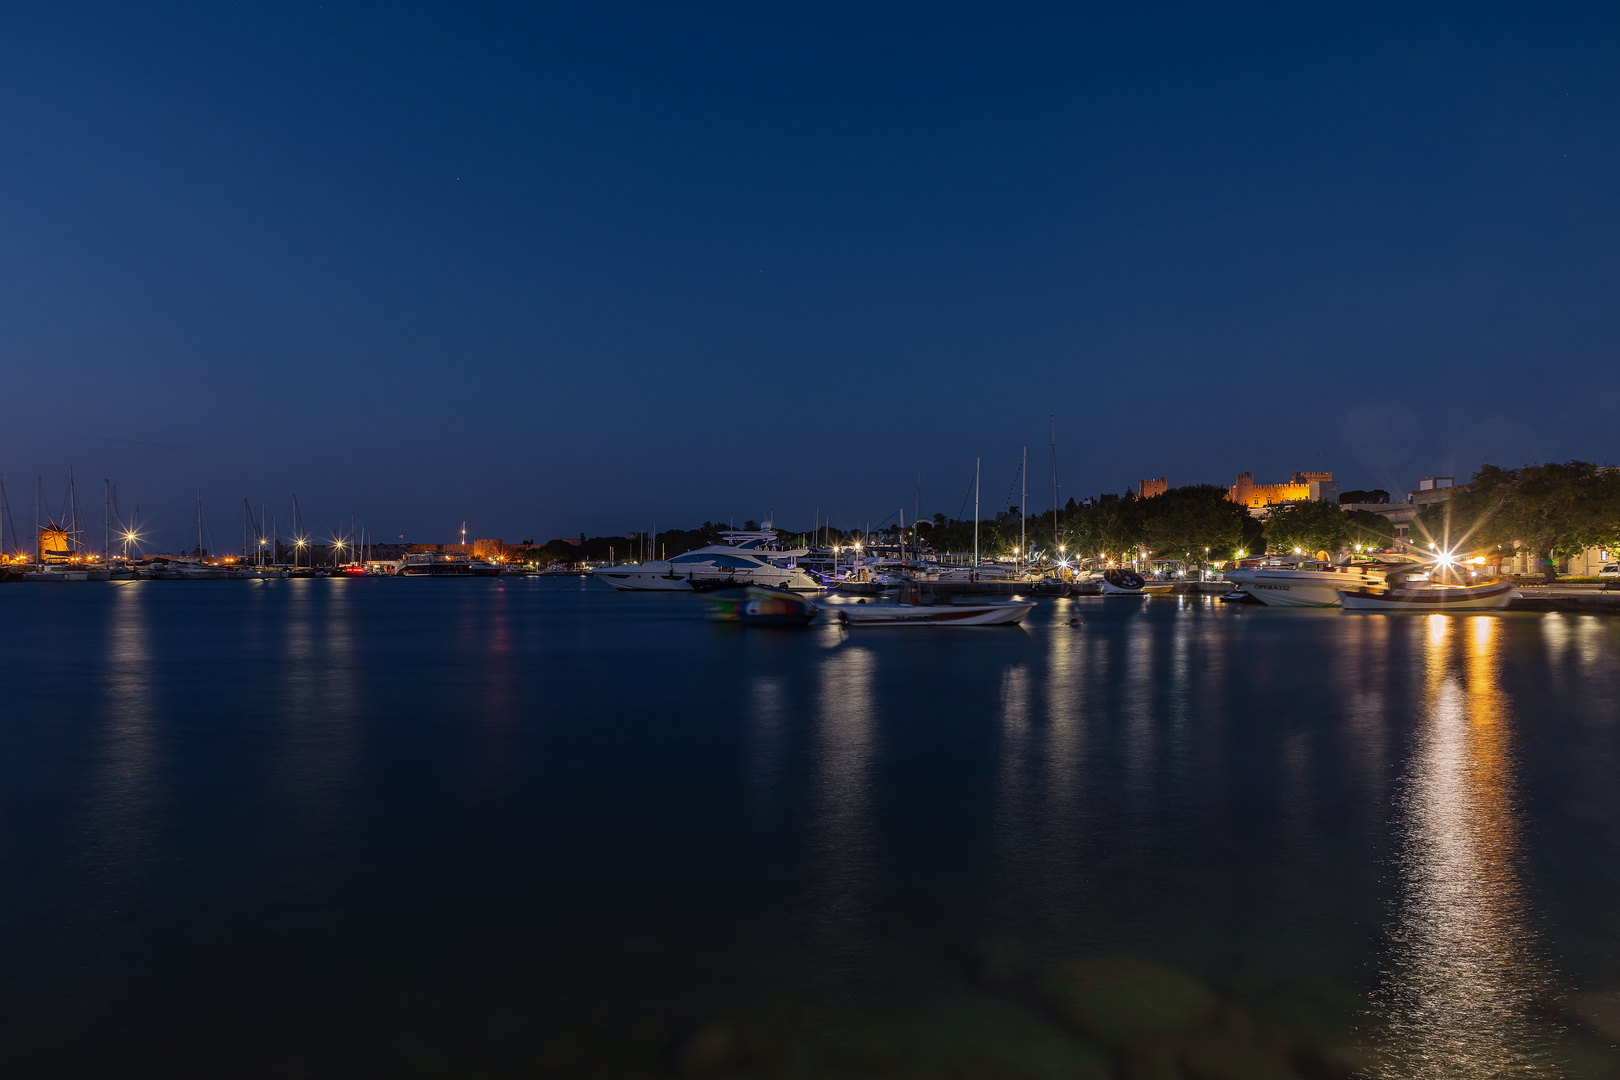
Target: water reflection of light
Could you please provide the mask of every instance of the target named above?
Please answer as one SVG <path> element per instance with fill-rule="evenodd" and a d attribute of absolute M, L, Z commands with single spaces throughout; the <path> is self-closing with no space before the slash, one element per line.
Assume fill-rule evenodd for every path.
<path fill-rule="evenodd" d="M 749 778 L 755 805 L 756 829 L 765 830 L 773 819 L 780 788 L 785 732 L 784 688 L 781 679 L 762 675 L 753 680 L 746 734 L 749 756 Z"/>
<path fill-rule="evenodd" d="M 1449 616 L 1442 614 L 1436 613 L 1428 616 L 1428 636 L 1431 644 L 1438 644 L 1444 640 L 1448 630 Z"/>
<path fill-rule="evenodd" d="M 1528 922 L 1527 902 L 1519 876 L 1521 824 L 1516 804 L 1511 711 L 1498 679 L 1499 645 L 1490 617 L 1472 617 L 1466 635 L 1447 636 L 1452 617 L 1437 615 L 1429 619 L 1418 730 L 1400 808 L 1402 820 L 1401 895 L 1393 932 L 1391 980 L 1387 988 L 1390 1037 L 1384 1062 L 1387 1075 L 1449 1077 L 1522 1075 L 1548 1064 L 1533 1038 L 1530 1011 L 1545 982 Z"/>
<path fill-rule="evenodd" d="M 1390 717 L 1387 705 L 1388 665 L 1387 658 L 1392 621 L 1387 619 L 1358 619 L 1343 620 L 1341 631 L 1341 655 L 1335 667 L 1339 679 L 1338 696 L 1344 704 L 1351 759 L 1356 762 L 1368 806 L 1379 821 L 1384 820 L 1383 806 L 1387 798 Z"/>
<path fill-rule="evenodd" d="M 275 811 L 274 855 L 266 867 L 280 886 L 322 892 L 337 887 L 344 860 L 338 845 L 345 834 L 341 827 L 351 797 L 350 778 L 358 745 L 354 602 L 348 589 L 295 588 L 287 592 L 281 708 L 275 711 L 280 724 L 278 753 L 269 788 Z"/>
<path fill-rule="evenodd" d="M 825 950 L 850 965 L 867 949 L 866 912 L 875 852 L 871 828 L 871 775 L 875 720 L 871 694 L 876 665 L 871 652 L 863 648 L 845 648 L 827 653 L 821 667 L 821 688 L 815 750 L 814 808 L 808 836 L 819 877 L 814 916 Z"/>
<path fill-rule="evenodd" d="M 1032 860 L 1037 857 L 1038 840 L 1034 833 L 1038 807 L 1031 788 L 1029 762 L 1030 749 L 1029 680 L 1025 667 L 1018 664 L 1003 671 L 1000 699 L 1001 742 L 994 826 L 998 876 L 1004 892 L 1011 892 L 1014 905 L 1024 904 Z"/>
<path fill-rule="evenodd" d="M 1067 634 L 1059 632 L 1049 635 L 1046 693 L 1048 708 L 1045 759 L 1045 798 L 1055 854 L 1064 855 L 1072 853 L 1077 812 L 1078 790 L 1085 735 L 1084 722 L 1087 638 L 1082 634 Z"/>
<path fill-rule="evenodd" d="M 89 813 L 92 830 L 97 836 L 97 865 L 114 872 L 108 883 L 116 890 L 131 888 L 139 868 L 148 864 L 153 834 L 152 808 L 156 795 L 156 742 L 150 648 L 151 630 L 148 621 L 149 596 L 144 588 L 117 588 L 112 595 L 109 638 L 103 671 L 104 715 L 100 753 L 100 778 Z"/>
<path fill-rule="evenodd" d="M 1540 629 L 1550 657 L 1555 661 L 1560 660 L 1563 652 L 1569 643 L 1570 629 L 1561 613 L 1552 612 L 1543 616 L 1540 621 Z"/>
<path fill-rule="evenodd" d="M 1153 669 L 1153 627 L 1144 615 L 1134 620 L 1129 629 L 1122 659 L 1124 684 L 1123 709 L 1126 731 L 1125 766 L 1127 790 L 1138 810 L 1146 811 L 1153 784 L 1156 767 L 1155 711 L 1153 698 L 1157 685 Z"/>

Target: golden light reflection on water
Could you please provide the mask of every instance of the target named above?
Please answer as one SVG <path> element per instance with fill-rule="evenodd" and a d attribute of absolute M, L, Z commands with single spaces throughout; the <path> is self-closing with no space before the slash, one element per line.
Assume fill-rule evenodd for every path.
<path fill-rule="evenodd" d="M 1391 962 L 1385 993 L 1389 1027 L 1382 1070 L 1386 1076 L 1437 1077 L 1536 1076 L 1550 1064 L 1537 1040 L 1529 1010 L 1546 983 L 1528 920 L 1528 906 L 1519 872 L 1522 827 L 1517 806 L 1511 706 L 1500 685 L 1501 633 L 1495 618 L 1433 615 L 1427 621 L 1416 737 L 1399 810 L 1402 846 L 1399 862 L 1401 894 L 1392 932 Z"/>

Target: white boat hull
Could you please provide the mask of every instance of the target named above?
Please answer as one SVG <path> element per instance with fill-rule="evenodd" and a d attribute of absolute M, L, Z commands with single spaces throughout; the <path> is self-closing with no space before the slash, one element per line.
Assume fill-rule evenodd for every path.
<path fill-rule="evenodd" d="M 1377 592 L 1370 590 L 1344 590 L 1340 592 L 1344 609 L 1352 611 L 1370 611 L 1422 613 L 1475 610 L 1500 610 L 1506 608 L 1517 594 L 1510 581 L 1477 586 L 1443 586 L 1414 589 L 1399 589 Z"/>
<path fill-rule="evenodd" d="M 1021 622 L 1034 607 L 1034 603 L 959 605 L 844 604 L 832 609 L 846 624 L 856 626 L 965 626 L 1010 625 Z"/>
<path fill-rule="evenodd" d="M 667 571 L 661 572 L 637 568 L 627 567 L 623 568 L 598 568 L 593 575 L 620 591 L 694 591 L 689 578 L 672 576 Z"/>
<path fill-rule="evenodd" d="M 1233 570 L 1226 573 L 1225 579 L 1266 605 L 1282 607 L 1340 607 L 1340 592 L 1346 590 L 1358 590 L 1382 586 L 1385 573 L 1378 571 L 1368 572 L 1360 567 L 1320 570 L 1286 568 L 1276 569 L 1262 567 Z"/>
<path fill-rule="evenodd" d="M 1145 588 L 1127 588 L 1115 585 L 1106 581 L 1102 581 L 1102 594 L 1106 596 L 1109 595 L 1121 595 L 1138 596 L 1145 595 Z"/>
<path fill-rule="evenodd" d="M 750 585 L 810 592 L 818 592 L 820 586 L 801 569 L 769 566 L 719 569 L 710 564 L 692 563 L 688 569 L 665 562 L 647 564 L 597 568 L 593 574 L 614 588 L 623 591 L 693 591 L 695 585 L 713 587 L 742 587 Z"/>
<path fill-rule="evenodd" d="M 1242 587 L 1244 591 L 1269 606 L 1288 607 L 1335 607 L 1340 605 L 1339 592 L 1332 583 L 1319 585 L 1297 582 L 1249 582 Z"/>

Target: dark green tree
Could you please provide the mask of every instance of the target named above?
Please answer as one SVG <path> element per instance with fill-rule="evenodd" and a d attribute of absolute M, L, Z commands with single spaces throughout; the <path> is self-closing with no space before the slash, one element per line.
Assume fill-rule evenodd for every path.
<path fill-rule="evenodd" d="M 1247 509 L 1229 500 L 1226 488 L 1211 485 L 1192 485 L 1172 489 L 1140 501 L 1145 543 L 1152 554 L 1164 558 L 1188 558 L 1202 564 L 1211 559 L 1224 560 L 1232 557 L 1243 545 L 1243 524 Z"/>
<path fill-rule="evenodd" d="M 1425 508 L 1415 522 L 1424 542 L 1445 550 L 1527 550 L 1543 567 L 1548 581 L 1556 577 L 1556 560 L 1578 554 L 1584 547 L 1604 544 L 1620 536 L 1620 474 L 1584 461 L 1573 460 L 1506 469 L 1488 465 L 1481 468 L 1464 488 L 1459 488 L 1448 501 Z"/>
<path fill-rule="evenodd" d="M 1272 509 L 1264 524 L 1264 533 L 1268 552 L 1276 554 L 1298 553 L 1311 556 L 1322 550 L 1332 554 L 1351 544 L 1351 518 L 1334 502 L 1312 501 L 1286 504 Z"/>

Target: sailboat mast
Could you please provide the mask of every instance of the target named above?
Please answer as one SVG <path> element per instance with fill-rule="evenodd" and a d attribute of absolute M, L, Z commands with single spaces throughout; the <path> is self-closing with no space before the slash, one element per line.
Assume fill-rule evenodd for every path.
<path fill-rule="evenodd" d="M 1051 420 L 1051 465 L 1053 492 L 1054 547 L 1060 543 L 1058 521 L 1058 496 L 1057 463 L 1055 443 L 1055 414 L 1050 414 Z"/>
<path fill-rule="evenodd" d="M 976 457 L 975 474 L 974 501 L 975 512 L 974 517 L 974 567 L 978 566 L 980 561 L 979 550 L 980 487 L 980 472 L 982 459 Z"/>
<path fill-rule="evenodd" d="M 1020 474 L 1021 484 L 1021 497 L 1020 512 L 1021 540 L 1018 567 L 1022 564 L 1027 544 L 1026 526 L 1027 518 L 1026 513 L 1027 493 L 1027 444 L 1023 449 L 1023 455 Z"/>
<path fill-rule="evenodd" d="M 917 482 L 914 500 L 913 537 L 913 550 L 915 558 L 920 558 L 920 534 L 919 530 L 920 508 L 920 490 L 921 472 L 917 476 Z"/>
<path fill-rule="evenodd" d="M 110 543 L 111 497 L 110 480 L 104 478 L 104 562 L 109 572 L 111 568 Z"/>

